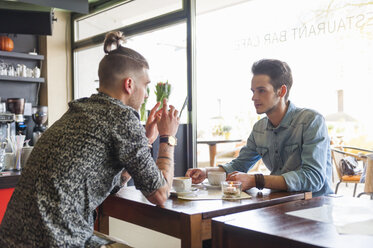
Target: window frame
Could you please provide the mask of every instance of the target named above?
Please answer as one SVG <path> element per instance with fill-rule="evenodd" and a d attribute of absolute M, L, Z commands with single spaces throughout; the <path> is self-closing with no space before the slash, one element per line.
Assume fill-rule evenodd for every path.
<path fill-rule="evenodd" d="M 188 98 L 187 111 L 187 152 L 187 164 L 189 168 L 197 168 L 197 161 L 196 157 L 197 151 L 197 137 L 196 102 L 196 88 L 196 65 L 195 29 L 196 9 L 196 0 L 182 0 L 182 9 L 168 13 L 126 26 L 114 29 L 124 33 L 128 37 L 180 23 L 185 21 L 186 25 L 187 75 L 187 94 Z M 98 10 L 102 10 L 110 8 L 117 4 L 117 1 L 102 1 L 102 5 L 96 3 L 93 7 L 90 5 L 90 13 L 87 15 L 75 14 L 71 16 L 71 42 L 72 46 L 71 53 L 72 58 L 74 58 L 72 62 L 73 96 L 75 96 L 75 86 L 76 82 L 75 75 L 75 69 L 77 66 L 75 52 L 84 49 L 103 44 L 106 33 L 114 30 L 110 30 L 75 42 L 75 21 L 85 16 L 87 16 Z"/>

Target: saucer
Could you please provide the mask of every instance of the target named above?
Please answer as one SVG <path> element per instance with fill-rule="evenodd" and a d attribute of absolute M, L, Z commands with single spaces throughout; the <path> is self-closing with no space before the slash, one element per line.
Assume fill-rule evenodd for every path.
<path fill-rule="evenodd" d="M 191 188 L 191 190 L 190 191 L 182 192 L 176 192 L 173 188 L 172 191 L 170 193 L 171 195 L 180 196 L 185 196 L 196 193 L 199 190 L 196 188 Z"/>
<path fill-rule="evenodd" d="M 213 189 L 220 189 L 221 187 L 221 185 L 212 185 L 207 182 L 202 182 L 202 186 L 203 184 L 206 188 L 210 189 L 208 188 Z"/>

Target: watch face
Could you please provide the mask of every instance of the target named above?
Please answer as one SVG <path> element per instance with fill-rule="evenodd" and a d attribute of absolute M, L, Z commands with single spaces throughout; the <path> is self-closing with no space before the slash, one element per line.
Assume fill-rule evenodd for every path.
<path fill-rule="evenodd" d="M 168 139 L 168 143 L 173 146 L 175 146 L 177 143 L 177 141 L 175 137 L 171 136 L 169 136 Z"/>

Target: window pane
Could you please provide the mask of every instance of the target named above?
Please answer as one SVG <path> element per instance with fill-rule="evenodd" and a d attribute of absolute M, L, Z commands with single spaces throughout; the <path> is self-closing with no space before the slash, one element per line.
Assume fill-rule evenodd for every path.
<path fill-rule="evenodd" d="M 198 15 L 197 20 L 197 100 L 198 139 L 212 138 L 214 134 L 223 134 L 217 131 L 216 125 L 232 126 L 231 137 L 246 139 L 254 123 L 261 117 L 257 115 L 251 99 L 251 67 L 254 61 L 264 58 L 272 58 L 286 61 L 292 69 L 294 82 L 289 99 L 300 107 L 312 108 L 325 115 L 332 138 L 342 136 L 346 144 L 373 149 L 373 133 L 370 128 L 373 122 L 373 117 L 370 113 L 373 71 L 373 5 L 367 0 L 352 1 L 344 0 L 335 1 L 315 0 L 253 0 Z M 224 120 L 216 118 L 221 116 Z"/>
<path fill-rule="evenodd" d="M 75 58 L 74 67 L 75 65 L 74 72 L 75 77 L 74 82 L 74 97 L 75 99 L 83 97 L 89 97 L 92 93 L 97 93 L 96 89 L 99 85 L 98 74 L 98 67 L 99 63 L 105 54 L 104 53 L 102 43 L 101 45 L 90 48 L 78 51 L 74 53 L 74 60 Z"/>
<path fill-rule="evenodd" d="M 155 1 L 143 0 L 137 0 L 135 1 L 127 1 L 115 7 L 93 15 L 80 19 L 75 22 L 75 41 L 83 39 L 112 30 L 124 27 L 135 23 L 171 12 L 182 9 L 182 0 L 159 0 Z"/>
<path fill-rule="evenodd" d="M 156 104 L 155 85 L 159 82 L 164 82 L 168 81 L 171 85 L 171 94 L 168 102 L 180 110 L 187 95 L 187 68 L 186 45 L 186 23 L 175 25 L 169 27 L 156 30 L 132 37 L 127 42 L 127 46 L 139 52 L 149 61 L 151 84 L 149 85 L 150 93 L 147 104 L 147 109 L 149 110 Z M 181 122 L 187 123 L 187 109 L 184 109 L 181 120 Z"/>
<path fill-rule="evenodd" d="M 169 104 L 173 105 L 180 110 L 187 95 L 186 40 L 186 24 L 184 23 L 156 30 L 128 38 L 125 46 L 129 47 L 139 52 L 147 59 L 150 66 L 149 70 L 151 81 L 149 87 L 150 91 L 146 106 L 146 110 L 150 110 L 156 103 L 155 88 L 156 83 L 168 81 L 171 86 L 171 92 L 169 100 Z M 99 46 L 75 52 L 75 83 L 74 88 L 75 92 L 74 97 L 77 98 L 86 97 L 96 92 L 98 85 L 98 65 L 104 54 L 101 43 Z M 181 118 L 181 122 L 187 123 L 187 111 L 185 108 Z"/>

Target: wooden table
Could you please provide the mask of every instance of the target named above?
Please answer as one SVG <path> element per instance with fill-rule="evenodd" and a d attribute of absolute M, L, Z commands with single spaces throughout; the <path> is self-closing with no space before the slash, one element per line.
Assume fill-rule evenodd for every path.
<path fill-rule="evenodd" d="M 197 140 L 197 144 L 205 144 L 209 145 L 210 167 L 211 166 L 215 166 L 216 157 L 217 149 L 217 144 L 222 143 L 227 143 L 242 142 L 242 140 L 240 139 L 231 139 L 233 140 L 225 139 L 219 139 L 215 140 L 213 139 L 211 140 Z"/>
<path fill-rule="evenodd" d="M 255 209 L 291 201 L 306 199 L 311 197 L 311 193 L 306 193 L 296 192 L 292 193 L 288 192 L 272 192 L 268 189 L 260 193 L 256 188 L 246 192 L 253 198 L 235 201 L 211 200 L 204 200 L 192 201 L 182 200 L 175 197 L 169 198 L 163 207 L 156 206 L 147 201 L 145 197 L 137 190 L 133 186 L 121 189 L 117 194 L 108 197 L 99 208 L 99 231 L 109 235 L 109 216 L 151 229 L 180 239 L 182 248 L 191 247 L 202 247 L 202 241 L 211 239 L 211 218 L 224 215 L 252 209 Z"/>
<path fill-rule="evenodd" d="M 212 219 L 212 247 L 221 247 L 228 248 L 233 247 L 237 248 L 242 247 L 272 247 L 349 247 L 372 247 L 373 241 L 373 236 L 344 234 L 339 234 L 332 223 L 321 222 L 299 217 L 292 216 L 284 213 L 291 211 L 320 207 L 325 204 L 332 205 L 334 210 L 338 207 L 345 206 L 348 210 L 351 206 L 356 207 L 364 208 L 368 207 L 373 208 L 373 201 L 365 199 L 352 198 L 348 197 L 335 198 L 327 197 L 317 197 L 309 200 L 301 201 L 293 201 L 269 207 L 219 217 Z"/>

